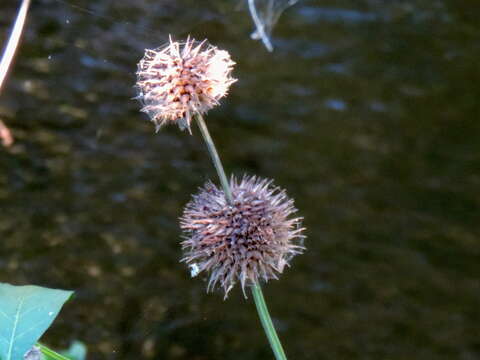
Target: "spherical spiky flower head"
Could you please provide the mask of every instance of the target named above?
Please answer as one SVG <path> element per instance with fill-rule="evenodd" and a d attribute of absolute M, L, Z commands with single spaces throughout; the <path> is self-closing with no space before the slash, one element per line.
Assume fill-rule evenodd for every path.
<path fill-rule="evenodd" d="M 157 131 L 163 124 L 177 123 L 181 129 L 190 128 L 191 118 L 196 113 L 204 114 L 219 103 L 219 99 L 225 96 L 231 84 L 236 81 L 231 76 L 231 72 L 235 63 L 231 60 L 229 53 L 208 44 L 206 40 L 199 42 L 189 38 L 183 43 L 174 41 L 170 38 L 169 43 L 164 47 L 152 50 L 146 48 L 144 58 L 138 63 L 137 80 L 136 86 L 139 93 L 137 98 L 143 105 L 142 111 L 148 114 L 156 126 Z"/>
<path fill-rule="evenodd" d="M 296 212 L 292 199 L 288 198 L 284 190 L 273 186 L 271 180 L 254 177 L 245 177 L 239 182 L 233 176 L 230 182 L 233 199 L 233 205 L 228 204 L 223 190 L 219 189 L 212 182 L 207 182 L 186 206 L 180 222 L 186 239 L 181 243 L 185 253 L 182 260 L 192 266 L 192 275 L 205 271 L 210 274 L 207 288 L 207 292 L 219 285 L 225 290 L 225 298 L 238 280 L 245 295 L 245 286 L 251 285 L 259 280 L 276 279 L 293 256 L 303 252 L 304 247 L 299 244 L 303 239 L 301 223 L 301 218 L 290 216 Z"/>

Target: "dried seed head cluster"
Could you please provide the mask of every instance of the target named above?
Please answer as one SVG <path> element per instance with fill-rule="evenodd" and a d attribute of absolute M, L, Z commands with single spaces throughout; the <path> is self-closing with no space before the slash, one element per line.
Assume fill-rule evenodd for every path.
<path fill-rule="evenodd" d="M 182 244 L 186 256 L 181 260 L 192 266 L 192 275 L 205 271 L 210 273 L 207 291 L 212 290 L 217 284 L 225 290 L 225 298 L 236 282 L 239 281 L 245 294 L 245 286 L 251 285 L 258 280 L 277 279 L 277 274 L 282 273 L 285 266 L 294 255 L 302 253 L 304 248 L 299 243 L 303 238 L 300 218 L 291 216 L 296 211 L 292 199 L 288 198 L 284 190 L 273 186 L 271 180 L 254 177 L 245 177 L 239 182 L 233 176 L 230 182 L 233 199 L 233 206 L 227 203 L 224 192 L 208 181 L 186 206 L 181 221 L 181 227 L 184 231 L 185 239 Z"/>
<path fill-rule="evenodd" d="M 231 76 L 231 72 L 235 63 L 231 60 L 229 53 L 208 44 L 206 40 L 199 42 L 189 38 L 183 43 L 175 42 L 170 38 L 169 44 L 162 48 L 152 50 L 146 49 L 144 57 L 138 64 L 137 79 L 136 87 L 139 93 L 137 97 L 143 105 L 142 111 L 148 114 L 156 126 L 157 131 L 163 124 L 177 123 L 181 129 L 190 128 L 191 117 L 196 113 L 203 114 L 219 103 L 219 99 L 225 96 L 231 84 L 236 81 Z"/>

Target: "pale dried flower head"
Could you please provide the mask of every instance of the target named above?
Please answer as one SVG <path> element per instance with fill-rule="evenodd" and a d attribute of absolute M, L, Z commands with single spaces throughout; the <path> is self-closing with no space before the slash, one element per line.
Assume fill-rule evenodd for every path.
<path fill-rule="evenodd" d="M 230 77 L 234 64 L 228 52 L 208 44 L 206 40 L 199 42 L 189 38 L 184 42 L 173 41 L 170 37 L 169 43 L 164 47 L 151 50 L 146 48 L 144 58 L 138 63 L 137 80 L 138 98 L 143 106 L 141 111 L 147 113 L 156 126 L 157 132 L 161 126 L 171 123 L 177 123 L 181 129 L 190 128 L 191 119 L 196 113 L 203 114 L 215 106 L 219 104 L 219 99 L 225 96 L 231 84 L 237 80 Z"/>
<path fill-rule="evenodd" d="M 224 289 L 225 297 L 238 280 L 245 295 L 245 287 L 253 284 L 260 280 L 276 279 L 293 256 L 303 252 L 302 218 L 291 216 L 297 211 L 292 200 L 287 197 L 285 191 L 272 185 L 272 180 L 244 176 L 241 182 L 232 177 L 230 183 L 233 200 L 232 206 L 227 203 L 224 191 L 218 188 L 211 182 L 207 182 L 185 207 L 180 223 L 186 239 L 181 243 L 185 253 L 182 260 L 192 268 L 192 277 L 204 271 L 209 273 L 207 291 L 213 290 L 217 284 Z"/>

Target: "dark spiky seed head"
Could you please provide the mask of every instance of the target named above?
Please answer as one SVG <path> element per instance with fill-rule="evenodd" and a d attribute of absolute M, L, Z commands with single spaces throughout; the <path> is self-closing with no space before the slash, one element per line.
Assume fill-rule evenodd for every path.
<path fill-rule="evenodd" d="M 211 181 L 207 182 L 185 207 L 180 223 L 186 239 L 181 243 L 185 253 L 182 261 L 187 263 L 192 269 L 192 276 L 204 271 L 209 273 L 207 291 L 214 289 L 217 285 L 223 288 L 226 296 L 238 280 L 245 295 L 245 287 L 261 280 L 277 279 L 277 275 L 281 273 L 292 257 L 303 252 L 304 248 L 301 243 L 304 237 L 302 233 L 301 218 L 291 216 L 297 211 L 292 200 L 287 197 L 285 191 L 272 185 L 271 180 L 245 176 L 240 182 L 232 176 L 230 183 L 233 199 L 233 205 L 228 204 L 223 190 L 219 189 Z"/>

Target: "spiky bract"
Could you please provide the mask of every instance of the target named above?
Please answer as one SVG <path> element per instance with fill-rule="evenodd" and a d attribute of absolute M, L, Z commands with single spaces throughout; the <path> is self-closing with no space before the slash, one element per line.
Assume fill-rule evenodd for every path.
<path fill-rule="evenodd" d="M 156 126 L 157 131 L 161 126 L 170 123 L 177 123 L 181 129 L 190 128 L 192 116 L 196 113 L 203 114 L 219 103 L 219 99 L 225 96 L 231 84 L 236 81 L 231 76 L 231 72 L 235 63 L 231 60 L 229 53 L 208 44 L 206 40 L 199 42 L 189 38 L 183 43 L 174 41 L 170 38 L 168 45 L 157 49 L 146 49 L 144 57 L 138 64 L 137 79 L 136 87 L 139 93 L 137 97 L 143 105 L 142 111 L 148 114 Z"/>
<path fill-rule="evenodd" d="M 233 199 L 233 205 L 227 203 L 224 192 L 211 182 L 207 182 L 186 206 L 180 223 L 186 238 L 182 243 L 185 254 L 182 260 L 195 268 L 195 274 L 205 271 L 210 273 L 207 290 L 212 290 L 217 284 L 223 288 L 226 297 L 236 282 L 239 281 L 245 294 L 245 287 L 261 280 L 276 279 L 293 256 L 302 252 L 304 248 L 300 243 L 303 238 L 301 223 L 302 219 L 290 216 L 297 211 L 294 206 L 293 200 L 288 198 L 285 191 L 272 185 L 272 180 L 244 176 L 240 182 L 233 177 L 230 182 Z"/>

